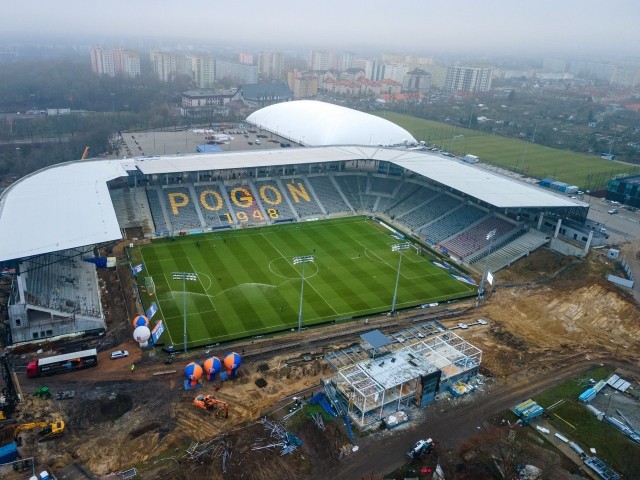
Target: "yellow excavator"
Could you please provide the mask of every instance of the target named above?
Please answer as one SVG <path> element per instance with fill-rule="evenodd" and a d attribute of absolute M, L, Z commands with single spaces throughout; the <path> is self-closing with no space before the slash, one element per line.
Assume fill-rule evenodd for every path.
<path fill-rule="evenodd" d="M 17 426 L 14 431 L 14 437 L 17 442 L 20 432 L 36 428 L 41 428 L 39 434 L 40 438 L 40 442 L 62 435 L 65 429 L 65 424 L 63 420 L 57 420 L 52 423 L 42 422 L 35 422 L 22 424 Z"/>

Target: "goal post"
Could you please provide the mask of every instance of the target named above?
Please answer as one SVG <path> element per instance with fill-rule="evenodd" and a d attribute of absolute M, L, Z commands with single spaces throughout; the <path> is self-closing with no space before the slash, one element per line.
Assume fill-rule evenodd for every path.
<path fill-rule="evenodd" d="M 155 284 L 153 278 L 150 276 L 144 278 L 144 283 L 145 289 L 149 295 L 155 295 L 156 291 L 155 290 Z"/>

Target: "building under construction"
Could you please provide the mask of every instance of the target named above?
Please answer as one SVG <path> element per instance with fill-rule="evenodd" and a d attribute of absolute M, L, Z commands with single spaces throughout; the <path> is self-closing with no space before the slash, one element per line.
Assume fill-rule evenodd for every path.
<path fill-rule="evenodd" d="M 335 403 L 362 427 L 377 421 L 409 405 L 424 406 L 431 402 L 437 393 L 445 391 L 456 382 L 469 380 L 477 374 L 481 361 L 482 351 L 469 343 L 436 321 L 413 326 L 389 337 L 376 330 L 362 335 L 362 344 L 328 354 L 326 359 L 336 372 L 327 386 Z"/>

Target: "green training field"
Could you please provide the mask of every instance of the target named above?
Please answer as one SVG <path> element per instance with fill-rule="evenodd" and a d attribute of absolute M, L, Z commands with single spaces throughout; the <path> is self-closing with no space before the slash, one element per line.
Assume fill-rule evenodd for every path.
<path fill-rule="evenodd" d="M 160 308 L 154 319 L 163 318 L 168 328 L 162 340 L 176 346 L 183 345 L 183 282 L 172 278 L 172 272 L 196 272 L 199 280 L 186 282 L 186 305 L 188 324 L 188 347 L 202 345 L 297 327 L 301 285 L 301 265 L 293 266 L 293 256 L 315 255 L 315 262 L 305 264 L 303 326 L 382 312 L 390 311 L 400 254 L 391 251 L 391 245 L 398 242 L 388 230 L 373 221 L 353 217 L 344 219 L 286 224 L 255 229 L 246 229 L 156 241 L 132 250 L 133 260 L 144 263 L 144 272 L 137 277 L 141 284 L 144 276 L 151 276 L 155 284 L 156 295 L 141 294 L 146 308 L 155 300 Z M 420 256 L 413 249 L 403 251 L 397 301 L 397 309 L 474 295 L 477 287 L 455 280 L 446 271 L 431 264 L 427 255 Z"/>
<path fill-rule="evenodd" d="M 405 128 L 418 140 L 424 140 L 429 144 L 433 144 L 460 155 L 471 154 L 480 157 L 481 161 L 499 165 L 515 171 L 520 171 L 537 178 L 550 177 L 586 189 L 595 190 L 601 188 L 605 188 L 610 178 L 619 173 L 638 173 L 638 168 L 601 159 L 597 156 L 581 154 L 530 143 L 526 141 L 508 138 L 402 114 L 391 112 L 376 112 L 376 114 Z"/>

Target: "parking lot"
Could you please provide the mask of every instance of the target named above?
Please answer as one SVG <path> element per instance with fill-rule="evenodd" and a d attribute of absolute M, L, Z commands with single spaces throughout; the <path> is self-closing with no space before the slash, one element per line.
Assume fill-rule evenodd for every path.
<path fill-rule="evenodd" d="M 145 156 L 187 154 L 196 153 L 197 146 L 206 144 L 214 140 L 205 138 L 213 134 L 209 132 L 205 133 L 202 128 L 172 131 L 130 132 L 122 132 L 123 148 L 119 151 L 119 156 Z M 261 131 L 248 127 L 244 129 L 236 129 L 222 130 L 215 133 L 223 133 L 230 138 L 217 145 L 223 152 L 255 150 L 280 149 L 282 144 L 295 148 L 300 145 L 266 131 Z"/>

